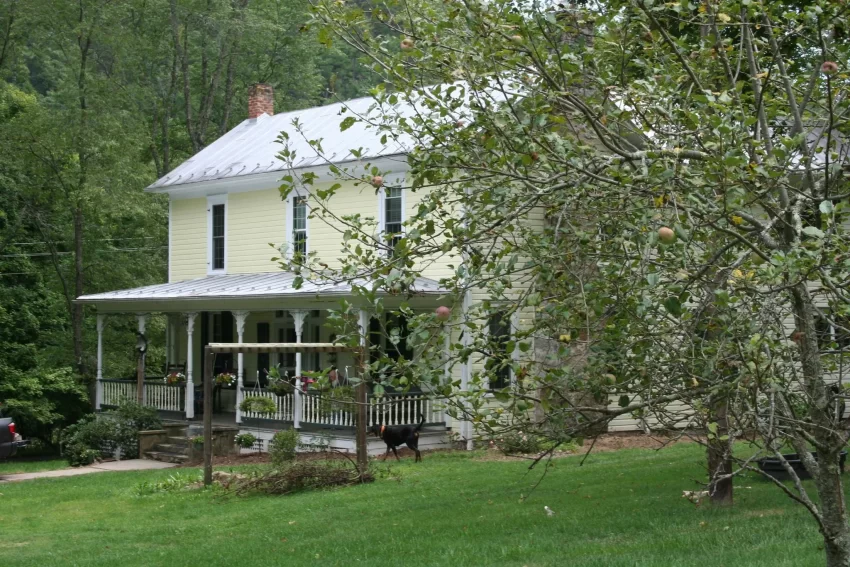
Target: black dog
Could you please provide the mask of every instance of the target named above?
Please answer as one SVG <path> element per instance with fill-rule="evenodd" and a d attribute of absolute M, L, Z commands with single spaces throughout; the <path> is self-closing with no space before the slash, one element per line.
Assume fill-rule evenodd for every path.
<path fill-rule="evenodd" d="M 421 454 L 418 448 L 418 444 L 420 431 L 425 421 L 424 415 L 420 414 L 420 423 L 415 427 L 410 425 L 398 426 L 373 425 L 369 427 L 369 432 L 376 436 L 381 438 L 387 445 L 387 451 L 384 458 L 388 457 L 390 450 L 392 450 L 398 460 L 400 460 L 396 448 L 401 445 L 405 444 L 415 452 L 415 462 L 421 461 Z"/>

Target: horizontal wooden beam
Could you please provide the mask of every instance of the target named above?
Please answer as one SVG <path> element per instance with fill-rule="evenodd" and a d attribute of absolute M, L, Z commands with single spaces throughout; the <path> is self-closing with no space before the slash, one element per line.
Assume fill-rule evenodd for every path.
<path fill-rule="evenodd" d="M 311 353 L 322 352 L 329 353 L 352 352 L 360 349 L 357 347 L 352 347 L 331 343 L 212 343 L 208 345 L 211 353 L 281 353 L 294 352 Z"/>

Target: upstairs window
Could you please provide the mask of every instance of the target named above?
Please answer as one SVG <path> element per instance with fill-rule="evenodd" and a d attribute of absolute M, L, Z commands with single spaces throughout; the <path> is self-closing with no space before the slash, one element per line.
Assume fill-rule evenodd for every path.
<path fill-rule="evenodd" d="M 226 196 L 208 197 L 208 223 L 209 231 L 208 272 L 223 272 L 226 268 Z"/>
<path fill-rule="evenodd" d="M 286 202 L 286 242 L 285 253 L 287 258 L 291 260 L 297 256 L 305 256 L 308 252 L 308 219 L 310 211 L 308 201 L 309 197 L 305 194 L 300 194 L 293 192 L 288 198 Z"/>
<path fill-rule="evenodd" d="M 382 212 L 383 226 L 383 236 L 390 249 L 390 256 L 398 242 L 403 236 L 403 196 L 402 189 L 397 187 L 385 187 L 383 194 Z"/>
<path fill-rule="evenodd" d="M 307 251 L 307 198 L 302 196 L 297 196 L 292 198 L 292 225 L 291 238 L 293 253 L 301 255 L 306 255 Z"/>

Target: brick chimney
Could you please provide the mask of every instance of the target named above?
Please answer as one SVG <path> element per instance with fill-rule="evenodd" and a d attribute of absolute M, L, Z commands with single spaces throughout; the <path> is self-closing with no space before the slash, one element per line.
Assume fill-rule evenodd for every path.
<path fill-rule="evenodd" d="M 264 113 L 270 115 L 274 115 L 274 92 L 272 86 L 264 83 L 257 83 L 249 87 L 248 92 L 248 117 L 254 119 Z"/>

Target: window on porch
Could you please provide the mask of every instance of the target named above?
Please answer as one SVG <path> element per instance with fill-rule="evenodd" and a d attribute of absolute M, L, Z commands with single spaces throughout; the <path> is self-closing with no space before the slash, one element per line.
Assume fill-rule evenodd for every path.
<path fill-rule="evenodd" d="M 511 338 L 510 315 L 503 310 L 490 314 L 489 323 L 489 338 L 492 351 L 491 356 L 486 363 L 486 367 L 491 376 L 489 386 L 491 390 L 501 389 L 509 386 L 511 382 L 512 365 L 512 354 L 508 348 Z"/>
<path fill-rule="evenodd" d="M 403 357 L 406 360 L 411 360 L 414 354 L 407 341 L 409 333 L 407 321 L 403 315 L 387 313 L 383 319 L 372 317 L 369 324 L 369 337 L 370 345 L 378 348 L 370 348 L 370 362 L 375 362 L 385 356 L 396 363 Z M 421 391 L 419 386 L 414 386 L 409 390 L 415 392 Z M 394 388 L 386 388 L 387 392 L 392 392 Z"/>

